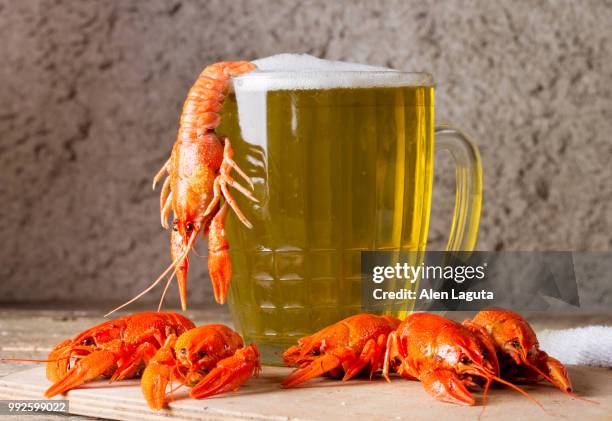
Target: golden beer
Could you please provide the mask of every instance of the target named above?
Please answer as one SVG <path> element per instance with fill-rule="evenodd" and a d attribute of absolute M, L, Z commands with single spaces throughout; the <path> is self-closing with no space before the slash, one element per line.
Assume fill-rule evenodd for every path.
<path fill-rule="evenodd" d="M 380 85 L 364 86 L 330 86 L 334 83 L 292 89 L 288 86 L 258 86 L 258 79 L 292 76 L 265 75 L 246 75 L 238 79 L 248 78 L 249 89 L 239 89 L 226 100 L 219 132 L 229 137 L 235 151 L 234 161 L 253 179 L 258 204 L 235 196 L 254 228 L 246 230 L 232 214 L 227 223 L 233 270 L 229 304 L 236 326 L 248 342 L 259 344 L 264 362 L 273 362 L 274 356 L 300 338 L 350 315 L 361 312 L 361 282 L 360 251 L 420 251 L 425 249 L 429 220 L 433 172 L 434 120 L 433 86 L 424 75 L 416 82 L 386 86 L 388 79 L 396 77 L 379 73 Z"/>

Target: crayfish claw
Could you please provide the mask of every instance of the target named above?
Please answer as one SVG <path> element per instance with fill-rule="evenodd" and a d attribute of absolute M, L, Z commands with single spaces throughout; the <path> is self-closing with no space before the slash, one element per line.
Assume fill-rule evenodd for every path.
<path fill-rule="evenodd" d="M 158 349 L 147 365 L 141 377 L 141 390 L 149 406 L 153 409 L 162 409 L 166 404 L 166 391 L 168 385 L 171 381 L 175 365 L 175 358 L 173 350 L 174 343 L 176 342 L 176 335 L 173 334 L 168 336 L 163 346 Z"/>
<path fill-rule="evenodd" d="M 235 390 L 238 388 L 259 371 L 259 353 L 256 346 L 253 344 L 247 347 L 239 349 L 233 355 L 218 362 L 215 368 L 208 373 L 190 392 L 190 396 L 195 399 L 202 399 L 214 395 Z"/>
<path fill-rule="evenodd" d="M 435 369 L 423 375 L 420 379 L 426 391 L 436 399 L 445 402 L 467 406 L 471 406 L 475 404 L 475 399 L 465 386 L 459 377 L 453 371 L 442 369 Z"/>
<path fill-rule="evenodd" d="M 322 375 L 338 367 L 340 367 L 343 361 L 339 356 L 333 353 L 329 353 L 321 356 L 311 362 L 306 366 L 296 369 L 283 380 L 282 385 L 285 388 L 289 388 L 294 387 L 311 379 Z"/>
<path fill-rule="evenodd" d="M 77 361 L 70 371 L 60 380 L 47 389 L 45 393 L 45 397 L 50 398 L 56 395 L 77 387 L 86 382 L 96 379 L 108 371 L 116 362 L 117 358 L 113 352 L 105 350 L 96 351 Z"/>
<path fill-rule="evenodd" d="M 173 370 L 171 366 L 158 362 L 153 362 L 146 366 L 141 379 L 141 390 L 149 406 L 153 409 L 162 409 L 166 404 L 166 390 L 170 380 Z"/>
<path fill-rule="evenodd" d="M 227 201 L 212 220 L 209 232 L 209 242 L 208 267 L 215 298 L 216 302 L 220 304 L 224 304 L 228 290 L 232 275 L 231 259 L 229 252 L 229 244 L 225 236 L 225 222 L 229 209 Z"/>
<path fill-rule="evenodd" d="M 572 387 L 570 379 L 566 369 L 563 364 L 556 359 L 547 355 L 546 353 L 542 351 L 546 358 L 544 363 L 550 376 L 551 382 L 555 386 L 561 390 L 567 392 L 572 392 Z"/>
<path fill-rule="evenodd" d="M 177 261 L 176 271 L 176 275 L 182 309 L 184 312 L 187 308 L 187 280 L 189 264 L 189 258 L 186 254 L 187 249 L 183 242 L 181 235 L 177 231 L 171 230 L 171 257 L 173 261 Z M 185 257 L 181 260 L 178 259 L 185 254 Z"/>

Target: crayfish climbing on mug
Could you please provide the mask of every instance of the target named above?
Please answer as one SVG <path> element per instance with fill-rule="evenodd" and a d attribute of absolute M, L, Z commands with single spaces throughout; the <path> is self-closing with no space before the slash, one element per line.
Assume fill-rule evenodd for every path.
<path fill-rule="evenodd" d="M 243 214 L 229 189 L 233 188 L 253 202 L 258 202 L 249 189 L 253 190 L 253 183 L 232 158 L 234 153 L 229 139 L 215 132 L 221 121 L 220 113 L 230 86 L 231 78 L 256 69 L 255 65 L 244 61 L 216 63 L 205 68 L 189 91 L 183 106 L 177 138 L 169 158 L 153 179 L 153 188 L 166 175 L 161 189 L 160 200 L 161 225 L 166 229 L 170 228 L 168 221 L 171 210 L 174 216 L 171 228 L 170 239 L 172 263 L 159 278 L 140 294 L 113 311 L 117 310 L 139 298 L 154 287 L 169 273 L 168 285 L 175 274 L 178 282 L 182 309 L 186 309 L 186 287 L 189 265 L 188 254 L 192 249 L 198 235 L 208 236 L 209 251 L 208 256 L 208 266 L 216 302 L 224 304 L 232 274 L 229 246 L 225 232 L 226 218 L 230 207 L 247 229 L 253 226 Z M 236 172 L 250 188 L 244 187 L 232 177 L 232 170 Z"/>

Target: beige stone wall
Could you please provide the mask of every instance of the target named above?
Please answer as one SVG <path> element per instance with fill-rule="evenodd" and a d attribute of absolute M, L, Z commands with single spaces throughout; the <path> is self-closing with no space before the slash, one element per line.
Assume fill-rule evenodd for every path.
<path fill-rule="evenodd" d="M 485 176 L 485 194 L 479 248 L 510 250 L 551 249 L 612 250 L 612 7 L 611 1 L 397 1 L 83 1 L 1 0 L 0 5 L 0 185 L 0 301 L 91 300 L 119 301 L 141 290 L 167 263 L 168 240 L 158 223 L 158 194 L 150 190 L 150 178 L 168 155 L 175 135 L 178 115 L 186 91 L 204 64 L 223 59 L 252 59 L 282 52 L 305 52 L 325 58 L 347 60 L 434 73 L 436 81 L 437 120 L 452 121 L 472 135 L 481 147 Z M 447 160 L 441 159 L 437 170 L 431 238 L 434 248 L 443 246 L 449 218 L 454 176 Z M 192 266 L 191 301 L 206 301 L 209 288 L 204 260 Z M 608 279 L 584 286 L 587 296 L 602 303 L 612 303 L 612 288 Z"/>

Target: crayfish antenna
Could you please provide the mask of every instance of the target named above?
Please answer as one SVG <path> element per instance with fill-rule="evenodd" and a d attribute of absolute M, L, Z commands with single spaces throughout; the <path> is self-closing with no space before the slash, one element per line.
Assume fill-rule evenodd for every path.
<path fill-rule="evenodd" d="M 0 362 L 32 362 L 41 363 L 56 362 L 65 360 L 73 358 L 72 356 L 64 356 L 66 357 L 62 357 L 50 359 L 40 359 L 18 358 L 0 358 Z"/>
<path fill-rule="evenodd" d="M 484 414 L 486 407 L 488 393 L 490 386 L 492 382 L 492 379 L 488 378 L 487 379 L 484 389 L 482 400 L 482 409 L 479 415 L 478 419 L 480 420 Z"/>
<path fill-rule="evenodd" d="M 105 314 L 104 317 L 107 317 L 116 312 L 122 309 L 140 298 L 151 290 L 161 282 L 167 274 L 171 270 L 173 269 L 176 262 L 173 262 L 160 276 L 157 280 L 156 280 L 148 287 L 139 294 L 130 300 L 126 302 Z M 174 274 L 176 272 L 173 272 L 173 276 Z"/>
<path fill-rule="evenodd" d="M 174 274 L 176 274 L 176 270 L 168 279 L 165 286 L 161 296 L 160 299 L 158 306 L 157 311 L 160 312 L 164 301 L 165 297 L 173 278 Z"/>
<path fill-rule="evenodd" d="M 143 296 L 158 285 L 171 270 L 174 269 L 172 275 L 173 277 L 177 270 L 177 264 L 179 263 L 186 257 L 194 242 L 196 237 L 195 231 L 191 236 L 187 246 L 185 252 L 172 262 L 164 272 L 150 285 L 144 290 L 136 296 L 130 300 L 117 307 L 103 316 L 107 317 L 119 310 L 125 307 L 134 302 Z"/>
<path fill-rule="evenodd" d="M 497 376 L 489 374 L 485 374 L 484 377 L 488 379 L 489 378 L 505 385 L 511 388 L 520 393 L 530 400 L 542 409 L 542 411 L 548 415 L 551 415 L 539 401 L 531 396 L 525 391 L 521 388 Z"/>

